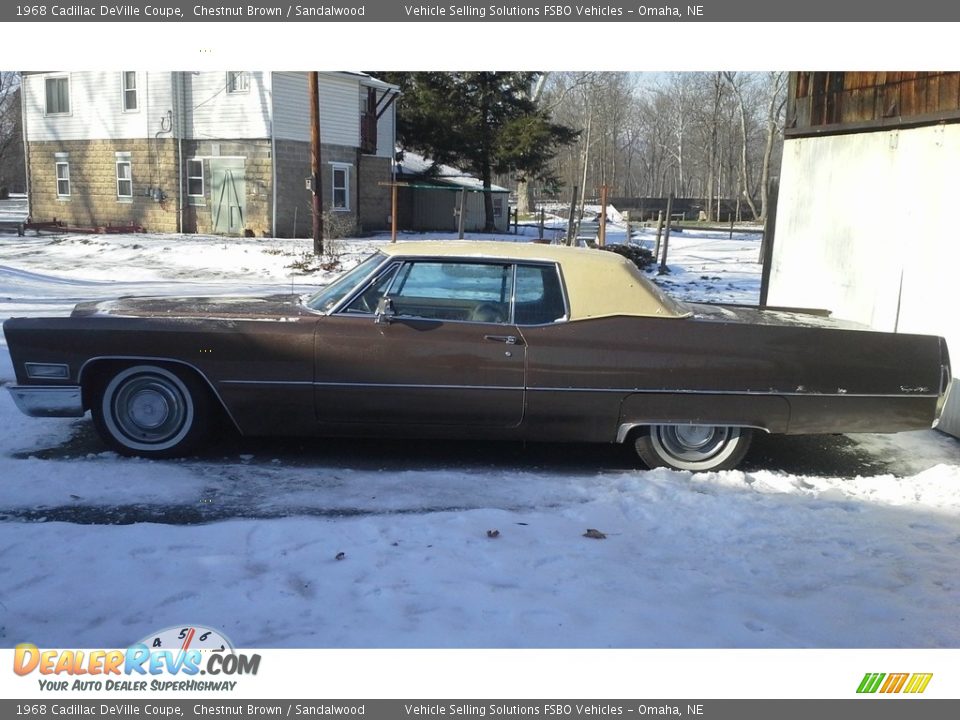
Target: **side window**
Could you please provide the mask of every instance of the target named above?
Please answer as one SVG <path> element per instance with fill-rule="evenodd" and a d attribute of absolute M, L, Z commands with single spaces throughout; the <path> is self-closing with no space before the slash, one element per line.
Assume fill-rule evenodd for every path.
<path fill-rule="evenodd" d="M 354 298 L 341 312 L 356 314 L 371 314 L 375 313 L 379 302 L 389 289 L 400 266 L 398 262 L 391 265 L 371 282 L 366 289 Z"/>
<path fill-rule="evenodd" d="M 530 265 L 518 265 L 516 276 L 516 291 L 514 316 L 516 325 L 531 325 L 553 323 L 566 317 L 566 311 L 560 281 L 556 268 L 552 266 Z"/>
<path fill-rule="evenodd" d="M 136 71 L 125 71 L 121 72 L 123 112 L 130 112 L 138 110 L 137 75 Z"/>
<path fill-rule="evenodd" d="M 402 316 L 439 320 L 452 320 L 491 323 L 504 323 L 509 321 L 513 271 L 512 264 L 427 261 L 414 261 L 404 265 L 390 291 L 396 313 Z"/>
<path fill-rule="evenodd" d="M 51 77 L 45 79 L 45 115 L 66 114 L 70 114 L 70 86 L 68 77 Z"/>

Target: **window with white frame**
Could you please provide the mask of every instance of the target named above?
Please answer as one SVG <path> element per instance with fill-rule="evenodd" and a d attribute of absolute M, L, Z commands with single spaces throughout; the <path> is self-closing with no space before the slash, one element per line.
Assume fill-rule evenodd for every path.
<path fill-rule="evenodd" d="M 65 153 L 56 153 L 55 158 L 56 184 L 57 196 L 60 198 L 69 198 L 71 193 L 70 179 L 69 156 Z"/>
<path fill-rule="evenodd" d="M 241 93 L 245 93 L 249 91 L 249 71 L 227 71 L 227 92 L 230 94 Z"/>
<path fill-rule="evenodd" d="M 350 211 L 350 165 L 342 164 L 332 164 L 332 194 L 331 201 L 333 210 Z"/>
<path fill-rule="evenodd" d="M 129 112 L 138 110 L 137 75 L 135 71 L 124 71 L 121 73 L 122 81 L 122 89 L 123 111 Z"/>
<path fill-rule="evenodd" d="M 70 98 L 69 77 L 65 76 L 45 78 L 45 112 L 48 115 L 63 114 L 70 114 Z"/>
<path fill-rule="evenodd" d="M 188 196 L 195 202 L 204 200 L 204 180 L 203 161 L 200 159 L 187 159 L 187 184 Z"/>
<path fill-rule="evenodd" d="M 129 152 L 121 153 L 117 152 L 116 158 L 117 197 L 123 199 L 132 199 L 133 195 L 132 178 L 131 157 Z"/>

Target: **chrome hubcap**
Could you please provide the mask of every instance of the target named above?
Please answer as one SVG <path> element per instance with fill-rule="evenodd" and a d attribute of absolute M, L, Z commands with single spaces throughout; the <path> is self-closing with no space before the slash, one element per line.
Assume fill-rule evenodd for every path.
<path fill-rule="evenodd" d="M 146 376 L 132 378 L 119 389 L 113 401 L 113 416 L 124 435 L 141 442 L 152 443 L 161 443 L 175 436 L 183 427 L 187 414 L 187 408 L 185 399 L 177 388 L 163 378 Z"/>
<path fill-rule="evenodd" d="M 661 426 L 655 431 L 663 449 L 671 456 L 679 460 L 690 462 L 697 462 L 707 460 L 724 451 L 731 439 L 735 439 L 739 433 L 735 428 L 697 425 L 684 425 L 680 426 Z"/>
<path fill-rule="evenodd" d="M 710 441 L 714 434 L 714 428 L 710 426 L 692 425 L 690 426 L 680 426 L 675 429 L 677 439 L 680 443 L 689 448 L 701 448 Z"/>
<path fill-rule="evenodd" d="M 132 421 L 139 427 L 153 429 L 161 425 L 170 412 L 170 407 L 163 395 L 150 389 L 138 392 L 130 401 L 129 412 Z"/>

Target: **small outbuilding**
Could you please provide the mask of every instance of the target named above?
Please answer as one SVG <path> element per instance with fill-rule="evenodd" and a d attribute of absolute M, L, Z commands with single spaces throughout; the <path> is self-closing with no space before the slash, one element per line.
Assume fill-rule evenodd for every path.
<path fill-rule="evenodd" d="M 481 180 L 449 165 L 436 165 L 419 154 L 404 150 L 395 166 L 398 189 L 398 229 L 418 232 L 435 231 L 458 232 L 461 201 L 465 210 L 464 230 L 471 232 L 483 231 L 486 223 L 483 184 Z M 494 185 L 490 188 L 493 195 L 494 224 L 497 232 L 506 232 L 509 228 L 509 189 Z"/>

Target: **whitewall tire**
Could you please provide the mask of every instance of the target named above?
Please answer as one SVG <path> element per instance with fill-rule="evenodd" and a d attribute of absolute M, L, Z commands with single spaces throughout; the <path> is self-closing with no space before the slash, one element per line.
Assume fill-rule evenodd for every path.
<path fill-rule="evenodd" d="M 206 434 L 209 416 L 209 400 L 206 391 L 196 379 L 185 373 L 181 375 L 158 365 L 137 365 L 121 369 L 109 378 L 93 404 L 93 419 L 98 432 L 111 447 L 122 454 L 150 457 L 172 457 L 184 454 L 195 446 Z"/>
<path fill-rule="evenodd" d="M 728 426 L 696 425 L 654 425 L 635 439 L 635 451 L 649 468 L 665 467 L 680 470 L 695 471 L 730 470 L 740 464 L 748 449 L 754 432 L 750 429 Z"/>

